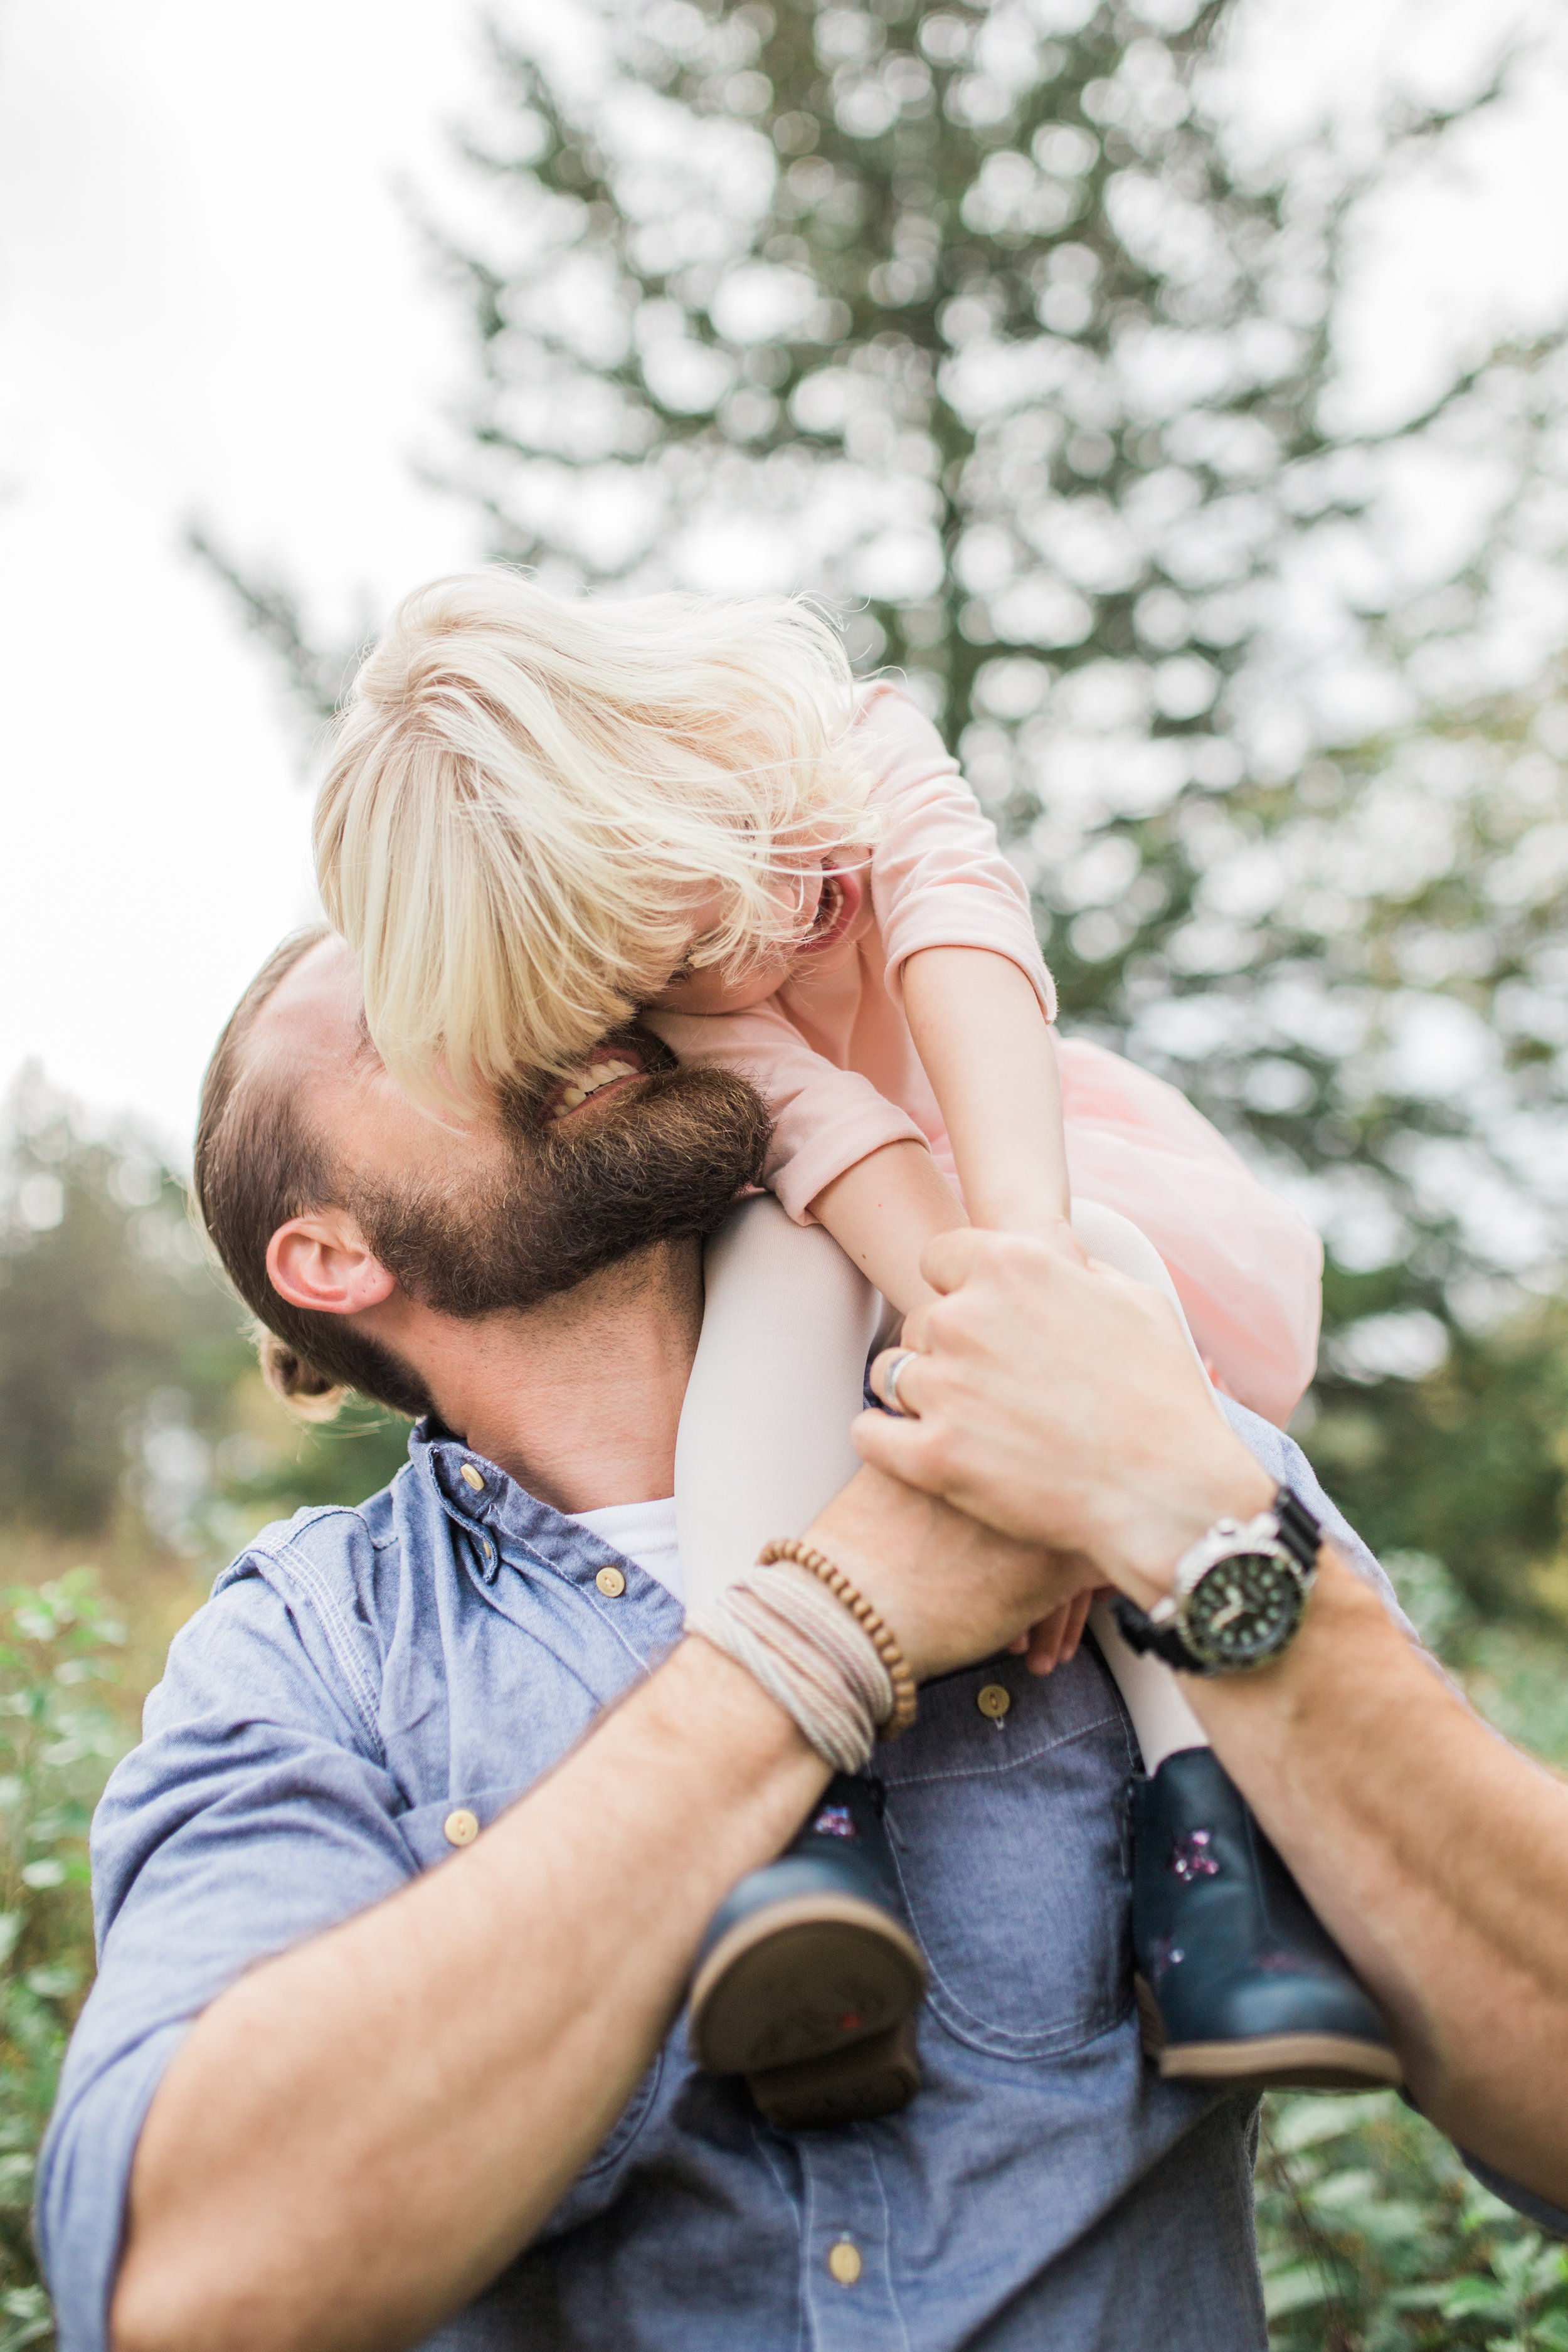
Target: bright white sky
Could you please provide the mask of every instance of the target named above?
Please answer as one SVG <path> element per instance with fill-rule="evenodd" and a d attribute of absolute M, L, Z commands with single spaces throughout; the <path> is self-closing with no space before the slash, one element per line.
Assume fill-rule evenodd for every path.
<path fill-rule="evenodd" d="M 444 141 L 477 89 L 479 46 L 468 9 L 421 0 L 274 0 L 266 10 L 237 11 L 187 0 L 0 0 L 0 655 L 5 831 L 0 869 L 0 1083 L 33 1055 L 56 1082 L 100 1109 L 134 1108 L 184 1156 L 202 1066 L 226 1012 L 269 946 L 311 908 L 307 804 L 296 734 L 271 673 L 215 583 L 182 552 L 184 521 L 199 513 L 246 559 L 270 562 L 345 629 L 418 580 L 478 554 L 478 524 L 466 509 L 416 486 L 412 466 L 465 371 L 451 299 L 431 285 L 394 185 L 411 178 L 438 203 L 454 180 Z M 1353 328 L 1363 397 L 1386 415 L 1434 381 L 1446 348 L 1503 322 L 1541 323 L 1568 299 L 1568 68 L 1559 42 L 1509 118 L 1468 140 L 1464 179 L 1415 198 L 1395 189 L 1374 216 Z M 1499 35 L 1498 1 L 1255 0 L 1238 85 L 1260 135 L 1300 128 L 1323 93 L 1363 86 L 1373 52 L 1438 89 Z"/>

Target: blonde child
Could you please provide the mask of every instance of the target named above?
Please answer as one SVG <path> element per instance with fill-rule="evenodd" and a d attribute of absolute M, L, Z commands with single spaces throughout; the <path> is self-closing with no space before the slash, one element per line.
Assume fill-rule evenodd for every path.
<path fill-rule="evenodd" d="M 1054 1038 L 1055 999 L 1021 883 L 933 728 L 892 684 L 856 688 L 834 631 L 804 602 L 665 596 L 611 604 L 563 598 L 500 570 L 438 582 L 408 598 L 355 678 L 321 792 L 315 832 L 323 903 L 361 961 L 369 1030 L 393 1077 L 433 1108 L 476 1102 L 522 1070 L 559 1076 L 558 1113 L 637 1077 L 595 1046 L 637 1017 L 687 1062 L 721 1063 L 755 1082 L 774 1118 L 768 1191 L 709 1252 L 705 1325 L 678 1447 L 674 1519 L 685 1600 L 703 1606 L 770 1537 L 795 1531 L 855 1466 L 847 1434 L 884 1300 L 900 1316 L 927 1296 L 919 1259 L 931 1236 L 966 1220 L 1102 1257 L 1171 1291 L 1216 1381 L 1239 1402 L 1282 1423 L 1312 1374 L 1321 1256 L 1316 1237 L 1177 1093 L 1103 1048 Z M 761 2078 L 758 2063 L 808 2063 L 866 2035 L 864 2001 L 845 2032 L 752 2033 L 784 1979 L 757 1973 L 773 1895 L 752 1885 L 700 1971 L 693 2035 L 709 2062 Z M 1166 2051 L 1166 2072 L 1386 2082 L 1391 2061 L 1363 1995 L 1324 2015 L 1267 2000 L 1268 2029 L 1186 2037 L 1203 2063 Z M 1168 1668 L 1131 1654 L 1099 1612 L 1096 1637 L 1124 1693 L 1150 1774 L 1171 1770 L 1205 1743 Z M 1073 1611 L 1034 1640 L 1037 1665 L 1071 1654 L 1083 1620 Z M 879 1835 L 857 1798 L 815 1842 Z M 720 2014 L 749 1968 L 745 2033 L 726 2038 Z M 1306 1975 L 1344 1969 L 1320 1935 Z M 613 1511 L 584 1516 L 602 1538 L 622 1526 Z"/>

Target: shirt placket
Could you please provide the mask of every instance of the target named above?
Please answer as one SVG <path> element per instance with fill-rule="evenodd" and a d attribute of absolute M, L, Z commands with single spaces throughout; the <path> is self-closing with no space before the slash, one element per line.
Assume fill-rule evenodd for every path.
<path fill-rule="evenodd" d="M 908 2336 L 894 2286 L 890 2211 L 868 2134 L 853 2125 L 831 2133 L 802 2134 L 794 2141 L 804 2189 L 803 2303 L 807 2322 L 806 2341 L 816 2352 L 908 2352 Z"/>

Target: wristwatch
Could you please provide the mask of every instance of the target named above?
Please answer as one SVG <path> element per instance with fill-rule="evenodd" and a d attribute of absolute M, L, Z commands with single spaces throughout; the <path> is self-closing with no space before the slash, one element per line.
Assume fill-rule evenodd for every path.
<path fill-rule="evenodd" d="M 1246 1523 L 1223 1517 L 1180 1559 L 1172 1592 L 1146 1612 L 1122 1594 L 1113 1603 L 1117 1622 L 1130 1645 L 1190 1675 L 1209 1675 L 1249 1671 L 1273 1663 L 1289 1646 L 1300 1626 L 1315 1574 L 1321 1540 L 1321 1524 L 1292 1490 L 1280 1486 L 1272 1507 Z"/>

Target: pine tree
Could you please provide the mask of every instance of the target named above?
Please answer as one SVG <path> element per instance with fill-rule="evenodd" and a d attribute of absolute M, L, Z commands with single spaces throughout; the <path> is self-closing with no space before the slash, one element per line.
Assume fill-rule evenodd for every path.
<path fill-rule="evenodd" d="M 1560 820 L 1563 709 L 1554 673 L 1500 697 L 1481 657 L 1503 575 L 1549 556 L 1541 489 L 1560 409 L 1556 341 L 1480 355 L 1417 416 L 1378 436 L 1334 426 L 1336 304 L 1360 200 L 1500 90 L 1502 71 L 1450 114 L 1415 110 L 1281 159 L 1247 159 L 1221 107 L 1227 0 L 950 0 L 809 1 L 612 0 L 576 20 L 590 47 L 496 38 L 494 85 L 468 150 L 490 196 L 482 244 L 437 242 L 468 310 L 480 368 L 448 474 L 486 512 L 493 552 L 569 586 L 814 587 L 842 611 L 860 666 L 895 665 L 950 738 L 1032 887 L 1068 1029 L 1119 1045 L 1174 1081 L 1309 1202 L 1331 1238 L 1323 1437 L 1342 1486 L 1385 1453 L 1415 1379 L 1450 1344 L 1466 1349 L 1516 1276 L 1558 1245 L 1540 1144 L 1563 1091 L 1550 989 L 1563 869 L 1537 847 Z M 1481 446 L 1505 484 L 1465 562 L 1414 596 L 1387 552 L 1389 456 L 1439 447 L 1453 466 Z M 235 580 L 313 702 L 332 675 L 287 596 Z M 1357 559 L 1315 659 L 1292 615 L 1350 548 Z M 1394 1473 L 1362 1486 L 1380 1535 L 1411 1541 L 1409 1501 Z M 1371 739 L 1334 704 L 1347 677 L 1391 720 Z"/>

